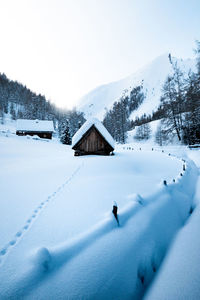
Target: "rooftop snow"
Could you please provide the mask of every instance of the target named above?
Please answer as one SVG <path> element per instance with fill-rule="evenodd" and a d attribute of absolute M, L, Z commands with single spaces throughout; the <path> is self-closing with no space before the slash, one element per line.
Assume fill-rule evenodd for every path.
<path fill-rule="evenodd" d="M 44 132 L 53 132 L 54 130 L 53 121 L 39 120 L 31 120 L 19 119 L 17 120 L 16 129 L 18 131 L 27 131 Z"/>
<path fill-rule="evenodd" d="M 76 142 L 80 141 L 84 134 L 94 125 L 96 128 L 101 134 L 104 138 L 113 148 L 114 149 L 115 144 L 114 140 L 110 134 L 104 126 L 99 120 L 95 118 L 90 118 L 92 119 L 87 120 L 82 126 L 75 134 L 72 139 L 72 147 L 73 147 L 78 143 Z"/>

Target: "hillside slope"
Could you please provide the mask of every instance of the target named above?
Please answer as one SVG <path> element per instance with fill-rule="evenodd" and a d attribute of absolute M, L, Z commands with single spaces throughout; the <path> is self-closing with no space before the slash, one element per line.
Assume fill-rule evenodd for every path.
<path fill-rule="evenodd" d="M 144 90 L 146 98 L 143 104 L 132 114 L 131 118 L 133 118 L 137 115 L 138 117 L 145 113 L 149 114 L 158 107 L 160 99 L 161 89 L 164 82 L 167 76 L 172 70 L 167 54 L 160 56 L 154 60 L 148 65 L 129 76 L 119 81 L 114 82 L 98 87 L 80 99 L 78 107 L 79 110 L 84 112 L 86 118 L 93 116 L 102 119 L 107 109 L 109 109 L 115 101 L 119 99 L 125 89 L 131 90 L 131 88 L 141 84 L 143 81 Z M 180 59 L 172 58 L 178 61 L 178 64 L 183 71 L 187 73 L 190 69 L 195 70 L 195 61 L 191 59 L 184 60 Z"/>

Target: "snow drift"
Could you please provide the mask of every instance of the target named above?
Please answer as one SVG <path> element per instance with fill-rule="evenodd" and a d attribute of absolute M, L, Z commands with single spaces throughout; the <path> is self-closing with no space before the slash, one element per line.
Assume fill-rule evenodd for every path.
<path fill-rule="evenodd" d="M 119 228 L 112 214 L 108 214 L 106 218 L 96 225 L 87 231 L 55 247 L 48 248 L 44 246 L 36 250 L 31 256 L 31 264 L 18 281 L 11 285 L 7 291 L 7 295 L 10 299 L 27 297 L 30 299 L 41 299 L 42 295 L 51 300 L 64 295 L 71 299 L 81 297 L 87 299 L 140 299 L 159 267 L 173 238 L 180 227 L 183 226 L 190 213 L 190 210 L 193 205 L 193 199 L 198 172 L 194 163 L 188 160 L 186 163 L 182 162 L 185 166 L 184 171 L 180 169 L 180 174 L 177 178 L 173 178 L 165 185 L 161 181 L 160 186 L 154 194 L 144 197 L 137 195 L 130 195 L 130 202 L 123 208 L 119 212 L 119 218 L 120 226 Z M 57 284 L 51 284 L 55 275 Z"/>

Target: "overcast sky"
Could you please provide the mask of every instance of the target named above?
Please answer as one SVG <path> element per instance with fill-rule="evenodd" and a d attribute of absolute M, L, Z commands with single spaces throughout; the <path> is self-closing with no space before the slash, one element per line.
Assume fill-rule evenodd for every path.
<path fill-rule="evenodd" d="M 80 97 L 99 85 L 120 79 L 129 75 L 161 54 L 171 52 L 173 56 L 185 58 L 192 57 L 196 39 L 200 40 L 200 0 L 0 0 L 0 72 L 5 73 L 11 79 L 20 81 L 35 92 L 44 94 L 47 98 L 61 107 L 72 107 Z"/>

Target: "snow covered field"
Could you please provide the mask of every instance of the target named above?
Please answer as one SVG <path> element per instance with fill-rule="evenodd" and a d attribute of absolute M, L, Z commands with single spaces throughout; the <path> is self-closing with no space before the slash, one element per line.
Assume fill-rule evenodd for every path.
<path fill-rule="evenodd" d="M 189 151 L 182 147 L 172 147 L 170 153 L 180 157 L 169 156 L 169 147 L 164 151 L 152 151 L 151 146 L 141 146 L 131 144 L 125 147 L 118 146 L 114 156 L 105 157 L 101 156 L 74 157 L 71 148 L 52 141 L 29 139 L 25 137 L 17 137 L 11 134 L 1 134 L 0 139 L 0 229 L 0 299 L 122 299 L 141 298 L 152 279 L 177 232 L 185 223 L 193 206 L 193 197 L 195 193 L 198 171 L 192 160 L 199 161 L 199 151 Z M 118 203 L 120 227 L 119 228 L 111 212 L 114 200 Z M 163 184 L 164 179 L 168 185 Z M 188 152 L 191 160 L 188 159 Z M 186 159 L 186 163 L 181 159 Z"/>

